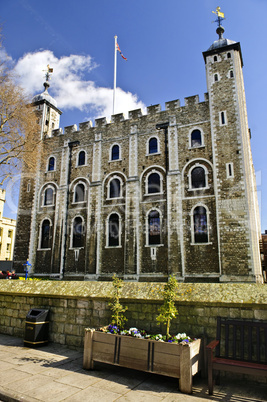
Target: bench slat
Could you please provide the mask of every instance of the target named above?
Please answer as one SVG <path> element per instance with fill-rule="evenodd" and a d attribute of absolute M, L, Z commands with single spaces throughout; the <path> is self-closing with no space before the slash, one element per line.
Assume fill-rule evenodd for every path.
<path fill-rule="evenodd" d="M 213 360 L 213 364 L 222 364 L 230 366 L 244 367 L 257 369 L 267 371 L 267 365 L 265 364 L 251 362 L 228 359 L 220 358 L 215 357 Z"/>
<path fill-rule="evenodd" d="M 235 325 L 233 328 L 233 358 L 236 358 L 237 346 L 236 348 L 237 344 L 237 328 Z"/>

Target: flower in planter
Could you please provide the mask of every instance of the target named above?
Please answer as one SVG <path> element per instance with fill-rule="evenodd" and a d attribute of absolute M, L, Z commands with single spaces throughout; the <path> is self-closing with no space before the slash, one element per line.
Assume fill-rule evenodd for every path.
<path fill-rule="evenodd" d="M 174 336 L 169 334 L 171 320 L 177 316 L 178 312 L 175 306 L 174 301 L 176 295 L 175 291 L 178 284 L 174 276 L 170 277 L 168 282 L 164 287 L 163 297 L 164 299 L 164 303 L 159 310 L 160 314 L 157 318 L 158 322 L 162 322 L 167 325 L 166 335 L 158 334 L 155 335 L 149 334 L 144 330 L 139 330 L 138 328 L 134 327 L 129 328 L 128 330 L 124 329 L 124 322 L 127 320 L 123 313 L 127 310 L 127 307 L 123 307 L 120 303 L 120 294 L 123 281 L 117 278 L 115 274 L 113 276 L 113 287 L 114 289 L 113 296 L 109 305 L 113 314 L 111 317 L 111 324 L 106 327 L 98 329 L 101 331 L 112 334 L 127 336 L 143 339 L 154 340 L 160 342 L 165 342 L 185 345 L 194 340 L 184 333 L 179 333 Z"/>

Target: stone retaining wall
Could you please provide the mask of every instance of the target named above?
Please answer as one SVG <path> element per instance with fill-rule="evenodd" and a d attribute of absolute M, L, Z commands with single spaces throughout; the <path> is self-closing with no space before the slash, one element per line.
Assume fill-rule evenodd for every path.
<path fill-rule="evenodd" d="M 48 308 L 50 312 L 50 340 L 54 342 L 77 348 L 83 347 L 84 328 L 107 325 L 110 320 L 110 311 L 108 303 L 113 291 L 112 282 L 80 282 L 28 281 L 0 280 L 0 333 L 8 334 L 24 338 L 25 318 L 31 308 Z M 208 342 L 216 336 L 216 319 L 218 315 L 226 317 L 267 320 L 267 286 L 258 284 L 182 284 L 178 285 L 177 298 L 177 307 L 180 314 L 172 321 L 171 333 L 186 332 L 190 337 L 206 336 Z M 135 283 L 125 282 L 122 292 L 121 303 L 129 307 L 126 313 L 128 319 L 127 327 L 135 326 L 155 333 L 164 333 L 164 329 L 157 324 L 158 309 L 162 302 L 163 283 Z"/>

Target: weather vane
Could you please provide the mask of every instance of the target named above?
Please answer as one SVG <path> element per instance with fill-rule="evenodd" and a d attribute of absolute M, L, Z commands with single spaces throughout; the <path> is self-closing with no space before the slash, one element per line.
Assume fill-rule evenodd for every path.
<path fill-rule="evenodd" d="M 216 11 L 212 11 L 212 13 L 216 14 L 218 18 L 216 18 L 218 19 L 212 22 L 217 22 L 219 27 L 221 26 L 221 21 L 225 19 L 224 14 L 224 13 L 219 10 L 221 10 L 219 6 L 218 8 L 217 6 Z"/>
<path fill-rule="evenodd" d="M 42 70 L 46 72 L 45 76 L 47 83 L 50 79 L 50 77 L 53 72 L 53 68 L 50 68 L 49 64 L 48 63 L 47 68 L 46 70 Z"/>

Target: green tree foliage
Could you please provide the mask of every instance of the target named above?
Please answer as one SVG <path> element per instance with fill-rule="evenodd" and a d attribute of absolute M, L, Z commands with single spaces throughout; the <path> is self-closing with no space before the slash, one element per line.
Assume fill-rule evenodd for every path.
<path fill-rule="evenodd" d="M 113 296 L 109 305 L 112 311 L 111 322 L 114 326 L 115 324 L 121 331 L 124 327 L 124 324 L 127 320 L 124 314 L 127 309 L 127 307 L 123 307 L 120 303 L 120 299 L 121 289 L 123 285 L 123 281 L 116 276 L 114 273 L 113 278 Z"/>
<path fill-rule="evenodd" d="M 168 282 L 164 287 L 163 296 L 164 300 L 164 304 L 160 307 L 159 312 L 160 313 L 157 317 L 157 321 L 161 323 L 166 324 L 166 338 L 168 339 L 170 336 L 170 330 L 171 320 L 177 316 L 178 312 L 178 311 L 175 306 L 175 301 L 176 291 L 178 283 L 175 277 L 174 276 L 170 276 Z"/>

